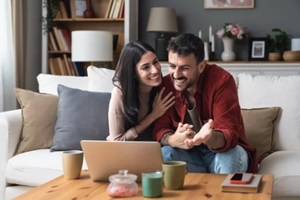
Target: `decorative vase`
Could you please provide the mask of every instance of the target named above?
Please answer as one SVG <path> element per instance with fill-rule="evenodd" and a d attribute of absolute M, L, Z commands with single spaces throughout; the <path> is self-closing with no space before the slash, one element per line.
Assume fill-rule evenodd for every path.
<path fill-rule="evenodd" d="M 280 61 L 281 60 L 281 56 L 280 52 L 269 52 L 268 56 L 268 60 L 271 61 Z"/>
<path fill-rule="evenodd" d="M 84 12 L 84 18 L 93 18 L 94 17 L 94 13 L 92 9 L 92 5 L 91 0 L 86 0 L 86 10 Z"/>
<path fill-rule="evenodd" d="M 284 51 L 283 55 L 283 59 L 284 61 L 288 61 L 292 62 L 295 61 L 299 61 L 300 59 L 300 51 Z"/>
<path fill-rule="evenodd" d="M 223 38 L 222 38 L 224 50 L 221 55 L 223 61 L 231 61 L 235 60 L 235 52 L 233 51 L 234 43 L 234 39 L 228 38 L 229 37 L 225 37 Z"/>

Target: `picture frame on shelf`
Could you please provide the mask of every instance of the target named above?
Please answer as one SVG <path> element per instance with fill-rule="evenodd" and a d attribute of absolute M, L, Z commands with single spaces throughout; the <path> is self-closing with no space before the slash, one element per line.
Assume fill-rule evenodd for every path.
<path fill-rule="evenodd" d="M 71 14 L 71 15 L 73 19 L 76 18 L 83 18 L 84 16 L 84 11 L 85 11 L 87 7 L 86 2 L 86 0 L 70 0 Z"/>
<path fill-rule="evenodd" d="M 254 1 L 256 0 L 232 0 L 228 2 L 229 1 L 223 0 L 204 0 L 204 8 L 207 9 L 249 9 L 254 8 Z"/>
<path fill-rule="evenodd" d="M 267 38 L 263 37 L 259 38 L 249 38 L 249 42 L 248 59 L 250 61 L 262 61 L 267 60 Z"/>

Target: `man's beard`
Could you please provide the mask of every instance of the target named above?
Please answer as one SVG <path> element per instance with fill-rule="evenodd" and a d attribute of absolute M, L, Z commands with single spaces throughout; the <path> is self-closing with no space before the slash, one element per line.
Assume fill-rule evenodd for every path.
<path fill-rule="evenodd" d="M 174 78 L 173 74 L 172 76 L 173 81 L 173 85 L 177 91 L 182 91 L 182 92 L 186 90 L 190 87 L 191 87 L 191 83 L 189 82 L 185 82 L 189 80 L 187 78 L 182 76 L 178 78 Z M 182 84 L 182 87 L 177 85 L 176 82 L 178 80 L 183 80 L 184 83 L 180 84 L 181 86 Z"/>

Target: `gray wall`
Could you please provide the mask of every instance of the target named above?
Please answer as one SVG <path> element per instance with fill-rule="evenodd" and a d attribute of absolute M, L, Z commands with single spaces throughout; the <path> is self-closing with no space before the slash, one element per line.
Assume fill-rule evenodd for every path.
<path fill-rule="evenodd" d="M 176 11 L 179 29 L 179 33 L 193 33 L 198 35 L 199 30 L 202 30 L 202 36 L 203 40 L 208 40 L 208 31 L 210 24 L 214 32 L 221 28 L 225 22 L 231 22 L 240 24 L 242 26 L 246 27 L 251 37 L 265 37 L 267 33 L 271 33 L 271 28 L 279 28 L 285 31 L 293 37 L 300 37 L 300 0 L 255 0 L 255 9 L 233 9 L 211 10 L 204 9 L 204 0 L 139 0 L 139 39 L 149 43 L 154 47 L 155 46 L 154 42 L 156 35 L 155 33 L 147 32 L 146 31 L 148 17 L 151 7 L 173 7 Z M 248 43 L 246 42 L 242 44 L 239 41 L 235 46 L 235 50 L 237 58 L 236 60 L 248 60 Z M 223 49 L 223 47 L 220 39 L 216 38 L 216 56 L 219 61 L 220 59 L 220 55 Z"/>

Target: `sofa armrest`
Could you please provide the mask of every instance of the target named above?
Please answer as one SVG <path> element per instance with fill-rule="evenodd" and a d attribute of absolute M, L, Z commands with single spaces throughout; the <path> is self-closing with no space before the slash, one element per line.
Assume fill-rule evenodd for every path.
<path fill-rule="evenodd" d="M 3 112 L 0 113 L 0 199 L 4 199 L 5 187 L 6 187 L 5 174 L 6 165 L 9 158 L 11 158 L 14 154 L 18 144 L 20 138 L 22 127 L 23 120 L 22 117 L 21 109 L 17 109 L 19 110 L 15 110 Z"/>
<path fill-rule="evenodd" d="M 22 129 L 23 120 L 22 117 L 21 109 L 16 110 L 8 111 L 0 113 L 0 128 L 1 132 L 0 149 L 0 163 L 2 163 L 3 159 L 7 160 L 13 156 L 17 147 L 18 143 L 19 142 Z"/>

